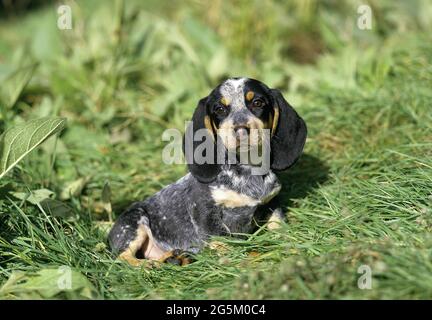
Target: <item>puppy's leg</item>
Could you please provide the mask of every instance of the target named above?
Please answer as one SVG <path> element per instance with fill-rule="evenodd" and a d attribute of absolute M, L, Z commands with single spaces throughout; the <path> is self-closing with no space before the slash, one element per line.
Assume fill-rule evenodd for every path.
<path fill-rule="evenodd" d="M 137 258 L 141 253 L 141 248 L 148 240 L 148 235 L 147 231 L 143 225 L 139 223 L 140 219 L 145 215 L 145 208 L 142 202 L 136 202 L 129 207 L 126 211 L 122 213 L 115 223 L 108 236 L 110 246 L 113 252 L 118 255 L 119 259 L 123 260 L 134 266 L 140 266 L 145 260 Z"/>
<path fill-rule="evenodd" d="M 148 237 L 148 235 L 144 227 L 140 226 L 137 230 L 137 235 L 135 239 L 131 241 L 128 247 L 119 255 L 119 259 L 126 261 L 128 263 L 133 266 L 139 266 L 143 264 L 145 260 L 143 259 L 139 259 L 137 258 L 137 254 L 142 248 L 143 244 L 147 241 Z"/>
<path fill-rule="evenodd" d="M 279 198 L 277 195 L 276 197 L 266 204 L 262 206 L 258 209 L 255 217 L 260 227 L 261 226 L 266 225 L 269 230 L 274 230 L 279 228 L 282 224 L 286 222 L 286 217 L 281 208 Z"/>
<path fill-rule="evenodd" d="M 281 224 L 286 222 L 286 218 L 284 214 L 283 213 L 281 208 L 276 208 L 272 213 L 269 218 L 267 223 L 267 227 L 269 230 L 273 230 L 277 229 L 281 227 Z"/>
<path fill-rule="evenodd" d="M 146 210 L 148 210 L 143 202 L 137 202 L 132 205 L 123 213 L 119 217 L 110 232 L 108 237 L 111 249 L 114 253 L 118 254 L 118 258 L 127 262 L 133 266 L 139 266 L 148 262 L 149 267 L 153 265 L 150 261 L 183 265 L 191 263 L 191 255 L 181 250 L 173 250 L 169 251 L 162 249 L 154 238 L 151 230 L 148 225 L 148 215 Z"/>

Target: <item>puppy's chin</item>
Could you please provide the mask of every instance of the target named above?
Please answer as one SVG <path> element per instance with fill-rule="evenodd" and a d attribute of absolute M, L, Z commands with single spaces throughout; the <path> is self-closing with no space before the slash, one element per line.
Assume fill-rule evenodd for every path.
<path fill-rule="evenodd" d="M 262 138 L 260 137 L 257 138 L 259 139 L 255 139 L 247 138 L 243 140 L 236 139 L 236 151 L 239 152 L 247 152 L 251 150 L 260 149 L 262 146 Z"/>
<path fill-rule="evenodd" d="M 227 134 L 223 131 L 219 133 L 225 147 L 228 152 L 242 153 L 247 152 L 254 149 L 260 149 L 262 146 L 262 136 L 260 135 L 255 136 L 251 135 L 245 137 L 239 138 L 232 134 Z"/>
<path fill-rule="evenodd" d="M 248 152 L 250 151 L 250 146 L 248 145 L 244 146 L 238 146 L 236 149 L 236 153 L 238 154 Z"/>
<path fill-rule="evenodd" d="M 236 139 L 236 150 L 238 153 L 241 152 L 245 152 L 249 151 L 251 147 L 250 143 L 249 138 L 244 138 L 246 139 Z"/>
<path fill-rule="evenodd" d="M 248 144 L 241 144 L 236 147 L 236 152 L 237 154 L 246 153 L 261 153 L 262 149 L 262 143 L 254 144 L 246 143 Z"/>

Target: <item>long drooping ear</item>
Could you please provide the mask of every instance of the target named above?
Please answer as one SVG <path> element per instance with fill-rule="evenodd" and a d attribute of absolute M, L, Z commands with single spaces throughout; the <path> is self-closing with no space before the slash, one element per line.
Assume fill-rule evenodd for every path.
<path fill-rule="evenodd" d="M 183 141 L 183 150 L 189 170 L 194 177 L 199 181 L 203 183 L 209 183 L 215 180 L 216 177 L 220 171 L 220 165 L 217 164 L 217 160 L 216 135 L 211 125 L 206 103 L 207 101 L 207 97 L 200 100 L 192 118 L 192 122 L 187 126 Z"/>
<path fill-rule="evenodd" d="M 275 113 L 273 123 L 271 143 L 271 168 L 275 170 L 285 170 L 294 164 L 301 155 L 306 140 L 307 132 L 307 128 L 305 123 L 303 120 L 284 98 L 279 90 L 275 89 L 270 89 L 275 102 L 274 108 Z"/>

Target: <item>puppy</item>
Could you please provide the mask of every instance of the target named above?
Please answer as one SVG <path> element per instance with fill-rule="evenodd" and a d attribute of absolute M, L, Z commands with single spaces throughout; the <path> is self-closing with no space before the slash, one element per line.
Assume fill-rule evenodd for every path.
<path fill-rule="evenodd" d="M 303 120 L 276 89 L 271 89 L 257 80 L 246 78 L 231 78 L 218 85 L 208 96 L 200 100 L 184 136 L 183 147 L 188 165 L 189 173 L 144 201 L 134 203 L 118 218 L 109 234 L 109 243 L 114 253 L 131 264 L 138 265 L 145 259 L 174 262 L 181 264 L 186 263 L 182 258 L 184 252 L 196 253 L 207 244 L 210 237 L 250 233 L 256 228 L 258 222 L 269 221 L 271 226 L 284 218 L 282 211 L 278 206 L 276 196 L 282 187 L 273 171 L 280 171 L 291 167 L 299 157 L 305 144 L 307 129 Z M 269 170 L 263 172 L 256 169 L 263 164 L 250 161 L 238 161 L 242 154 L 255 148 L 260 150 L 269 149 Z M 205 132 L 202 136 L 213 145 L 215 152 L 205 151 L 201 153 L 207 161 L 197 160 L 196 155 L 202 141 L 193 136 L 200 130 Z M 267 133 L 268 140 L 264 139 L 264 133 Z"/>

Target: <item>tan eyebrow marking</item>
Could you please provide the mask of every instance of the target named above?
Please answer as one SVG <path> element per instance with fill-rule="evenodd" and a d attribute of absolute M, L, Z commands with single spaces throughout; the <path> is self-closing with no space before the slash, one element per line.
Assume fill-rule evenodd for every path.
<path fill-rule="evenodd" d="M 252 100 L 254 96 L 254 92 L 252 91 L 248 91 L 246 95 L 246 99 L 247 101 L 251 101 Z"/>
<path fill-rule="evenodd" d="M 229 100 L 227 98 L 223 97 L 222 97 L 220 101 L 224 106 L 228 106 L 229 104 Z"/>

